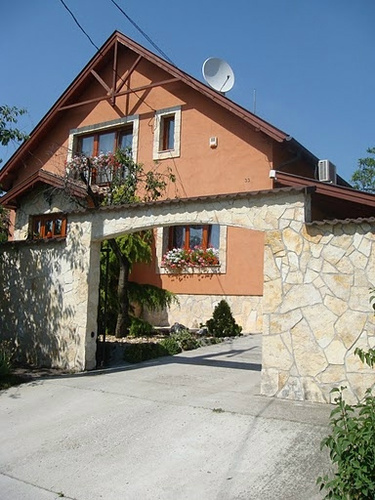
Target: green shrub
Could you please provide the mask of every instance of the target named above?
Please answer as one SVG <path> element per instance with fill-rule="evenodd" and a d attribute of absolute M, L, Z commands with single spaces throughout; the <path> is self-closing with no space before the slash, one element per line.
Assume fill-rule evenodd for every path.
<path fill-rule="evenodd" d="M 169 355 L 174 355 L 179 353 L 183 350 L 182 349 L 178 341 L 173 337 L 169 337 L 162 340 L 159 345 L 163 347 Z"/>
<path fill-rule="evenodd" d="M 330 458 L 336 469 L 333 475 L 326 475 L 317 479 L 320 489 L 325 489 L 329 491 L 325 498 L 355 500 L 373 500 L 375 496 L 375 400 L 369 388 L 362 402 L 352 405 L 347 404 L 343 398 L 342 389 L 335 388 L 331 391 L 339 393 L 335 399 L 335 407 L 330 416 L 330 423 L 331 433 L 321 442 L 321 448 L 327 447 L 330 451 Z"/>
<path fill-rule="evenodd" d="M 14 347 L 13 342 L 9 340 L 4 340 L 0 342 L 0 377 L 5 377 L 9 375 L 12 369 L 12 362 L 15 350 Z"/>
<path fill-rule="evenodd" d="M 213 317 L 207 321 L 205 325 L 207 328 L 209 334 L 218 337 L 222 337 L 239 336 L 242 330 L 242 327 L 238 325 L 233 317 L 229 304 L 223 299 L 219 303 L 215 308 L 213 313 Z"/>
<path fill-rule="evenodd" d="M 183 351 L 192 350 L 196 349 L 196 348 L 200 347 L 199 341 L 192 334 L 189 330 L 185 329 L 183 329 L 183 330 L 177 333 L 171 335 L 171 339 L 172 337 L 178 344 Z"/>
<path fill-rule="evenodd" d="M 131 320 L 131 324 L 129 330 L 129 335 L 135 337 L 146 337 L 151 335 L 153 331 L 153 329 L 152 325 L 148 322 L 140 318 L 132 317 Z"/>
<path fill-rule="evenodd" d="M 131 344 L 127 346 L 124 352 L 124 360 L 131 363 L 138 363 L 147 360 L 156 358 L 162 356 L 168 355 L 167 351 L 164 347 L 159 344 L 153 343 L 140 343 L 138 344 Z"/>
<path fill-rule="evenodd" d="M 332 475 L 327 474 L 317 479 L 320 489 L 326 489 L 328 492 L 325 498 L 349 500 L 374 500 L 375 494 L 375 399 L 371 389 L 367 389 L 363 400 L 356 404 L 352 405 L 347 404 L 343 398 L 343 387 L 333 389 L 331 393 L 337 393 L 335 400 L 335 406 L 330 415 L 330 424 L 331 432 L 321 443 L 321 448 L 328 447 L 331 461 L 336 469 Z M 375 364 L 375 349 L 371 349 L 367 352 L 357 347 L 354 352 L 364 363 L 373 368 Z M 370 289 L 370 303 L 375 312 L 375 289 Z"/>

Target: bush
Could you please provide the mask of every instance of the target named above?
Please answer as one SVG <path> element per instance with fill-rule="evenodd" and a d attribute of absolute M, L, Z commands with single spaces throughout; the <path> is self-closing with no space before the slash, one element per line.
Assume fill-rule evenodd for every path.
<path fill-rule="evenodd" d="M 153 329 L 152 325 L 148 322 L 140 318 L 132 317 L 131 320 L 131 324 L 129 330 L 129 335 L 135 337 L 146 337 L 151 335 L 153 331 Z"/>
<path fill-rule="evenodd" d="M 325 498 L 355 500 L 373 500 L 375 496 L 375 398 L 370 387 L 366 392 L 363 400 L 356 404 L 352 405 L 347 404 L 343 398 L 343 387 L 333 389 L 331 393 L 337 393 L 335 400 L 335 406 L 330 415 L 330 424 L 331 432 L 321 443 L 321 448 L 327 447 L 330 451 L 330 458 L 335 468 L 334 474 L 327 474 L 317 479 L 320 489 L 325 489 L 329 491 Z M 375 363 L 375 349 L 371 349 L 367 352 L 357 347 L 353 353 L 358 355 L 362 362 L 374 369 Z M 370 303 L 375 312 L 375 289 L 370 289 Z"/>
<path fill-rule="evenodd" d="M 173 338 L 178 344 L 183 351 L 192 350 L 196 349 L 201 346 L 199 342 L 187 329 L 183 329 L 183 330 L 179 332 L 172 335 L 171 338 Z"/>
<path fill-rule="evenodd" d="M 215 308 L 213 313 L 213 317 L 207 321 L 205 325 L 208 329 L 208 333 L 216 337 L 225 337 L 236 336 L 241 335 L 242 327 L 237 324 L 233 317 L 230 307 L 227 302 L 223 298 Z"/>
<path fill-rule="evenodd" d="M 335 400 L 335 409 L 331 412 L 330 419 L 331 434 L 322 441 L 321 448 L 327 447 L 330 451 L 330 459 L 337 469 L 333 475 L 326 475 L 317 479 L 320 489 L 325 489 L 329 492 L 324 498 L 359 500 L 373 500 L 375 496 L 375 399 L 369 388 L 362 402 L 354 405 L 347 404 L 343 398 L 342 389 L 335 388 L 331 392 L 339 392 Z"/>
<path fill-rule="evenodd" d="M 9 375 L 12 369 L 12 362 L 15 350 L 12 341 L 8 340 L 4 340 L 0 342 L 0 378 L 5 377 Z"/>
<path fill-rule="evenodd" d="M 169 355 L 174 355 L 179 353 L 183 350 L 182 349 L 178 341 L 173 337 L 169 337 L 167 338 L 162 340 L 159 345 L 162 346 Z"/>
<path fill-rule="evenodd" d="M 153 343 L 140 343 L 138 344 L 131 344 L 127 346 L 124 352 L 124 360 L 131 363 L 137 363 L 162 356 L 168 355 L 167 351 L 164 347 L 159 344 Z"/>

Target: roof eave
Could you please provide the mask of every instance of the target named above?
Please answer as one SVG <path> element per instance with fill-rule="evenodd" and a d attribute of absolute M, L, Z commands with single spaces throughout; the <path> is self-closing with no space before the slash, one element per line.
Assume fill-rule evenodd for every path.
<path fill-rule="evenodd" d="M 6 179 L 13 167 L 34 144 L 38 141 L 43 130 L 57 114 L 60 107 L 67 104 L 69 100 L 85 78 L 90 70 L 104 57 L 105 57 L 115 43 L 119 42 L 151 62 L 157 65 L 162 69 L 176 77 L 194 89 L 211 99 L 218 104 L 253 126 L 255 130 L 260 131 L 279 142 L 287 140 L 289 135 L 235 103 L 219 92 L 212 89 L 167 61 L 166 61 L 119 32 L 115 31 L 86 65 L 51 108 L 40 121 L 32 131 L 28 140 L 22 144 L 4 166 L 0 172 L 0 182 L 5 190 L 9 189 Z"/>

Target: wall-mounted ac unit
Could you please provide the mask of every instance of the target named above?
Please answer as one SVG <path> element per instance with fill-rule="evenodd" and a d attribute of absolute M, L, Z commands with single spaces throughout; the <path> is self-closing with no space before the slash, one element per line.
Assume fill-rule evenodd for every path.
<path fill-rule="evenodd" d="M 318 177 L 319 181 L 336 184 L 336 178 L 337 180 L 336 166 L 328 160 L 327 159 L 323 160 L 319 160 L 318 165 Z"/>

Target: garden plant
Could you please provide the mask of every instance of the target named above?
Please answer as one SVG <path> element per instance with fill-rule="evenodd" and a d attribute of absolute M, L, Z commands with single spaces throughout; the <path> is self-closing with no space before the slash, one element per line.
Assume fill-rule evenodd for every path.
<path fill-rule="evenodd" d="M 321 448 L 328 448 L 334 471 L 316 479 L 321 489 L 327 490 L 326 499 L 347 500 L 373 500 L 375 496 L 375 397 L 371 388 L 367 389 L 364 398 L 356 404 L 345 403 L 344 395 L 345 386 L 331 390 L 336 396 L 334 400 L 335 407 L 332 411 L 330 417 L 330 434 L 321 442 Z M 357 348 L 354 353 L 364 362 L 373 368 L 375 364 L 375 348 L 367 351 Z M 371 289 L 370 294 L 370 301 L 375 311 L 375 289 Z"/>

